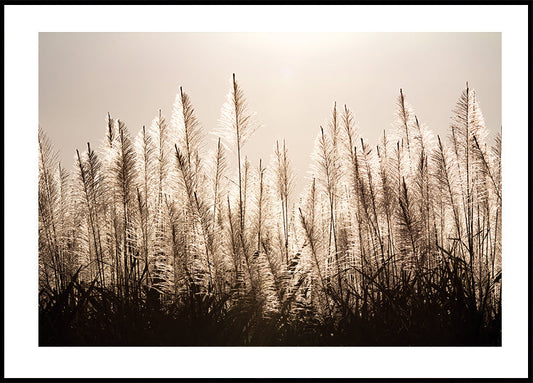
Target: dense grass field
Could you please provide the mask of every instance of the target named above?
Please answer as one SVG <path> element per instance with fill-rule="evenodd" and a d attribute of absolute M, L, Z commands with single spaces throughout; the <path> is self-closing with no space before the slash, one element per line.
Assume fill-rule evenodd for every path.
<path fill-rule="evenodd" d="M 303 195 L 294 195 L 294 179 L 288 147 L 283 140 L 276 142 L 271 159 L 248 159 L 242 151 L 259 124 L 249 109 L 242 89 L 234 76 L 221 113 L 221 126 L 211 132 L 219 138 L 211 148 L 188 95 L 180 88 L 169 120 L 159 113 L 147 127 L 132 135 L 123 121 L 108 116 L 102 145 L 76 152 L 75 166 L 69 172 L 59 161 L 43 129 L 39 128 L 39 344 L 43 346 L 138 345 L 302 345 L 398 346 L 415 345 L 501 345 L 501 138 L 488 144 L 486 127 L 474 91 L 468 87 L 461 93 L 454 110 L 448 137 L 435 136 L 417 117 L 400 89 L 395 127 L 373 145 L 360 136 L 356 119 L 348 107 L 334 104 L 327 124 L 318 128 L 310 176 Z"/>

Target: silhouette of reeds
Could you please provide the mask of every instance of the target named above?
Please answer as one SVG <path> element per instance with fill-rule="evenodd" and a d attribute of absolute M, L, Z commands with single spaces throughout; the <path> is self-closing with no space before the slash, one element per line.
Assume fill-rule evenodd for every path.
<path fill-rule="evenodd" d="M 143 126 L 133 141 L 124 122 L 107 117 L 105 138 L 101 150 L 76 151 L 73 177 L 59 164 L 44 131 L 39 127 L 39 345 L 501 345 L 501 137 L 489 148 L 484 120 L 474 91 L 467 86 L 454 109 L 448 142 L 433 134 L 416 116 L 402 89 L 398 99 L 397 120 L 391 132 L 384 132 L 377 146 L 371 146 L 361 137 L 354 113 L 345 105 L 339 113 L 336 102 L 328 121 L 318 132 L 308 186 L 300 197 L 293 197 L 294 177 L 285 140 L 277 141 L 269 165 L 260 159 L 257 168 L 243 154 L 244 145 L 258 126 L 234 74 L 217 131 L 217 145 L 210 154 L 204 153 L 204 134 L 188 94 L 179 89 L 169 125 L 160 110 L 148 129 Z"/>

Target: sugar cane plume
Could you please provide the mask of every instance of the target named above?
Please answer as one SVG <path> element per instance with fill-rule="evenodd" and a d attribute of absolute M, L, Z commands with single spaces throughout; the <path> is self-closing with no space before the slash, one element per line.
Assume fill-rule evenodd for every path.
<path fill-rule="evenodd" d="M 108 115 L 102 127 L 103 143 L 76 149 L 72 170 L 59 163 L 53 147 L 41 126 L 38 132 L 39 287 L 45 296 L 85 286 L 104 300 L 110 294 L 138 308 L 184 313 L 194 319 L 203 309 L 212 315 L 214 305 L 225 313 L 223 319 L 237 324 L 244 312 L 257 323 L 271 323 L 279 333 L 289 334 L 295 323 L 319 323 L 334 326 L 344 323 L 372 323 L 379 320 L 395 322 L 401 329 L 411 326 L 412 313 L 417 310 L 441 310 L 442 315 L 453 315 L 453 309 L 481 326 L 499 317 L 501 304 L 502 212 L 501 134 L 490 142 L 477 95 L 467 84 L 454 107 L 448 136 L 434 135 L 409 103 L 406 92 L 400 88 L 392 129 L 380 130 L 380 138 L 375 144 L 365 139 L 356 114 L 349 106 L 333 103 L 322 124 L 311 127 L 316 135 L 308 179 L 301 195 L 295 195 L 296 177 L 290 158 L 294 143 L 281 137 L 274 141 L 271 158 L 256 158 L 246 151 L 246 145 L 260 126 L 246 99 L 243 87 L 233 74 L 217 128 L 203 127 L 188 93 L 180 86 L 169 119 L 159 109 L 150 123 L 133 134 L 123 121 Z"/>

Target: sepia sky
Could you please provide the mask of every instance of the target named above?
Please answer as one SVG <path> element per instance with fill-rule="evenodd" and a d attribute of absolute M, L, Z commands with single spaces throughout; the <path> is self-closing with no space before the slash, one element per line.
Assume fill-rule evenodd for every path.
<path fill-rule="evenodd" d="M 390 130 L 395 118 L 396 102 L 400 87 L 421 121 L 438 134 L 447 136 L 452 110 L 467 81 L 476 91 L 492 139 L 501 126 L 501 33 L 39 33 L 39 122 L 60 154 L 60 160 L 69 169 L 74 162 L 75 149 L 85 149 L 87 141 L 98 148 L 104 136 L 106 114 L 124 121 L 134 137 L 143 125 L 149 125 L 160 107 L 169 121 L 173 102 L 180 85 L 189 94 L 204 130 L 208 133 L 216 128 L 231 76 L 235 72 L 261 127 L 247 143 L 244 151 L 255 168 L 260 158 L 268 160 L 277 139 L 286 139 L 293 167 L 298 175 L 296 192 L 301 192 L 308 169 L 315 137 L 330 115 L 334 100 L 340 106 L 346 104 L 353 110 L 362 136 L 374 146 L 384 129 Z M 206 149 L 214 148 L 216 137 L 207 135 Z"/>

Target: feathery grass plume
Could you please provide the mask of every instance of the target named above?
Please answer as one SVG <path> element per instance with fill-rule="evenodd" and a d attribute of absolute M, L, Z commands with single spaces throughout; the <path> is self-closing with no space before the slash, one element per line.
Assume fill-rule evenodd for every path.
<path fill-rule="evenodd" d="M 250 252 L 254 251 L 250 259 L 250 264 L 254 279 L 257 286 L 257 295 L 256 299 L 261 302 L 261 310 L 263 317 L 269 318 L 279 312 L 281 295 L 280 270 L 279 264 L 276 264 L 272 255 L 273 250 L 270 245 L 271 240 L 272 222 L 273 216 L 269 208 L 271 205 L 271 200 L 269 183 L 265 181 L 267 170 L 260 159 L 257 171 L 253 173 L 250 182 L 253 189 L 254 198 L 251 198 L 253 212 L 250 223 L 252 228 Z"/>
<path fill-rule="evenodd" d="M 58 221 L 60 213 L 60 192 L 57 175 L 54 171 L 56 167 L 57 155 L 54 151 L 50 142 L 43 129 L 39 126 L 38 136 L 39 152 L 39 194 L 38 198 L 39 212 L 39 256 L 40 268 L 45 277 L 40 281 L 46 281 L 46 287 L 55 289 L 59 292 L 66 282 L 63 277 L 63 272 L 62 251 L 58 233 Z"/>
<path fill-rule="evenodd" d="M 333 235 L 333 241 L 335 252 L 335 262 L 337 265 L 337 273 L 340 273 L 341 266 L 339 263 L 339 257 L 340 249 L 337 230 L 338 230 L 337 219 L 337 205 L 338 185 L 342 179 L 341 164 L 339 160 L 339 143 L 340 137 L 339 116 L 337 111 L 336 102 L 334 102 L 332 113 L 327 125 L 328 131 L 328 136 L 331 143 L 331 169 L 332 173 L 330 179 L 332 182 L 329 188 L 330 192 L 328 195 L 330 206 L 331 234 Z"/>
<path fill-rule="evenodd" d="M 116 134 L 109 160 L 110 165 L 109 172 L 106 176 L 110 179 L 110 191 L 117 203 L 116 210 L 117 215 L 116 226 L 116 241 L 119 247 L 116 267 L 119 275 L 119 290 L 126 298 L 138 293 L 136 284 L 139 273 L 138 251 L 136 243 L 136 236 L 134 224 L 136 217 L 138 204 L 137 199 L 137 175 L 135 151 L 126 126 L 122 121 L 116 120 Z"/>
<path fill-rule="evenodd" d="M 242 205 L 241 214 L 239 214 L 239 221 L 241 224 L 239 232 L 238 230 L 242 252 L 242 256 L 246 264 L 250 280 L 250 286 L 255 293 L 255 280 L 253 277 L 254 272 L 250 260 L 252 255 L 253 241 L 254 241 L 253 234 L 249 229 L 254 226 L 252 221 L 253 215 L 249 213 L 249 209 L 253 196 L 253 191 L 251 190 L 253 186 L 253 182 L 251 169 L 251 165 L 247 157 L 245 157 L 243 167 L 242 191 L 239 195 L 239 203 L 242 196 Z"/>
<path fill-rule="evenodd" d="M 226 100 L 222 108 L 220 123 L 220 128 L 217 133 L 217 135 L 224 138 L 229 145 L 236 147 L 237 151 L 238 183 L 238 192 L 239 196 L 238 203 L 238 236 L 243 257 L 248 265 L 248 252 L 246 240 L 245 226 L 246 200 L 246 165 L 247 161 L 242 161 L 241 151 L 247 141 L 259 126 L 254 120 L 254 113 L 250 112 L 243 92 L 237 81 L 233 73 L 231 88 L 227 95 Z"/>
<path fill-rule="evenodd" d="M 171 121 L 171 126 L 175 133 L 177 138 L 177 146 L 184 155 L 185 159 L 192 174 L 194 183 L 194 188 L 197 189 L 198 180 L 200 171 L 201 159 L 202 140 L 204 135 L 194 109 L 187 93 L 185 93 L 181 87 L 174 104 Z"/>
<path fill-rule="evenodd" d="M 251 199 L 250 197 L 253 195 L 250 191 L 253 185 L 251 174 L 251 164 L 247 156 L 245 156 L 243 164 L 243 171 L 242 194 L 242 222 L 246 225 L 247 221 L 252 217 L 248 213 L 247 208 Z M 242 231 L 243 235 L 246 232 Z"/>
<path fill-rule="evenodd" d="M 493 168 L 493 174 L 495 178 L 496 188 L 501 191 L 501 159 L 502 143 L 501 130 L 496 136 L 494 145 L 491 147 L 490 158 L 491 167 Z"/>
<path fill-rule="evenodd" d="M 405 250 L 405 245 L 411 243 L 410 248 L 414 249 L 416 245 L 418 254 L 412 259 L 416 261 L 416 270 L 424 267 L 427 261 L 433 262 L 433 257 L 429 257 L 434 253 L 432 244 L 434 240 L 435 214 L 433 207 L 432 183 L 433 179 L 430 175 L 432 173 L 431 164 L 428 160 L 434 147 L 432 132 L 420 123 L 412 108 L 407 102 L 402 89 L 400 89 L 400 95 L 398 101 L 398 122 L 397 134 L 401 143 L 398 147 L 398 173 L 404 180 L 399 185 L 400 208 L 399 212 L 401 233 L 409 232 L 409 238 L 400 239 Z M 410 198 L 409 209 L 405 208 Z M 413 221 L 408 224 L 406 220 Z M 415 238 L 419 238 L 415 241 L 411 241 Z"/>
<path fill-rule="evenodd" d="M 208 226 L 209 228 L 209 236 L 211 239 L 213 269 L 215 282 L 215 287 L 221 292 L 226 290 L 227 282 L 226 269 L 232 268 L 228 264 L 230 261 L 229 253 L 224 236 L 226 230 L 224 202 L 224 194 L 228 187 L 226 178 L 227 164 L 225 149 L 221 142 L 220 138 L 218 138 L 216 148 L 214 152 L 209 154 L 206 169 L 209 176 L 207 184 L 210 186 L 205 194 L 205 200 L 209 209 L 209 214 L 211 221 Z"/>
<path fill-rule="evenodd" d="M 236 147 L 238 151 L 242 149 L 248 140 L 260 126 L 255 120 L 256 113 L 249 111 L 248 104 L 242 89 L 236 80 L 235 73 L 233 75 L 230 89 L 226 97 L 226 101 L 222 107 L 220 120 L 220 128 L 216 130 L 218 136 L 224 138 L 227 144 L 233 147 Z"/>
<path fill-rule="evenodd" d="M 155 256 L 154 267 L 154 284 L 157 288 L 152 295 L 154 303 L 157 304 L 158 300 L 169 301 L 176 295 L 187 294 L 191 291 L 192 278 L 191 274 L 192 250 L 189 245 L 190 231 L 190 227 L 186 215 L 187 209 L 185 203 L 180 199 L 176 199 L 168 195 L 164 195 L 164 202 L 156 212 L 154 251 Z M 156 292 L 163 295 L 158 296 Z"/>
<path fill-rule="evenodd" d="M 381 194 L 380 209 L 385 217 L 386 233 L 384 240 L 388 262 L 386 270 L 387 286 L 394 285 L 396 273 L 395 266 L 395 259 L 396 251 L 394 241 L 394 218 L 396 206 L 395 203 L 398 199 L 398 189 L 394 186 L 398 184 L 397 180 L 398 176 L 394 163 L 393 158 L 390 154 L 393 150 L 384 130 L 382 139 L 376 150 L 379 161 L 379 174 Z"/>
<path fill-rule="evenodd" d="M 88 181 L 87 188 L 89 198 L 92 202 L 91 205 L 94 211 L 94 228 L 97 234 L 96 238 L 97 240 L 100 258 L 99 262 L 101 263 L 100 270 L 102 274 L 102 284 L 106 286 L 106 276 L 110 271 L 106 270 L 105 264 L 109 264 L 109 260 L 105 253 L 101 238 L 103 209 L 102 205 L 105 200 L 105 194 L 104 185 L 102 181 L 102 165 L 100 160 L 95 151 L 91 149 L 90 143 L 87 143 L 86 161 L 85 161 L 87 168 L 87 177 L 86 181 Z"/>
<path fill-rule="evenodd" d="M 115 121 L 112 117 L 111 119 L 110 113 L 108 113 L 106 119 L 106 133 L 105 146 L 109 146 L 108 147 L 112 146 L 112 144 L 116 136 L 116 128 Z"/>
<path fill-rule="evenodd" d="M 329 136 L 332 142 L 332 148 L 334 152 L 336 161 L 338 159 L 338 155 L 337 151 L 338 147 L 338 142 L 340 138 L 340 132 L 339 119 L 340 119 L 337 111 L 336 102 L 334 104 L 331 117 L 327 124 Z"/>
<path fill-rule="evenodd" d="M 397 240 L 400 252 L 402 254 L 403 268 L 407 271 L 414 270 L 418 272 L 420 264 L 420 251 L 419 247 L 421 238 L 419 217 L 414 210 L 413 196 L 408 189 L 404 176 L 402 179 L 402 186 L 399 199 L 398 221 L 399 229 L 399 235 Z"/>
<path fill-rule="evenodd" d="M 279 313 L 281 304 L 279 298 L 279 288 L 277 285 L 275 277 L 272 271 L 272 267 L 269 260 L 264 252 L 259 251 L 254 254 L 254 258 L 253 260 L 255 269 L 258 270 L 259 285 L 258 290 L 260 292 L 262 305 L 261 311 L 264 318 L 270 318 Z"/>
<path fill-rule="evenodd" d="M 259 126 L 254 120 L 255 113 L 249 111 L 247 102 L 242 89 L 237 82 L 234 73 L 233 75 L 231 87 L 227 95 L 226 100 L 222 107 L 220 122 L 220 127 L 216 132 L 218 136 L 224 138 L 227 144 L 231 147 L 236 147 L 237 151 L 238 178 L 239 196 L 239 205 L 240 223 L 242 229 L 244 225 L 243 200 L 243 188 L 242 161 L 241 152 L 246 142 L 258 128 Z"/>
<path fill-rule="evenodd" d="M 160 110 L 159 110 L 158 114 L 152 121 L 149 130 L 149 134 L 155 147 L 156 157 L 156 165 L 157 169 L 156 174 L 157 196 L 157 201 L 158 205 L 163 204 L 165 199 L 164 195 L 172 195 L 174 191 L 174 176 L 175 178 L 173 163 L 174 153 L 173 155 L 174 146 L 171 140 L 172 136 L 168 125 Z"/>
<path fill-rule="evenodd" d="M 75 215 L 72 209 L 71 199 L 73 198 L 73 187 L 69 172 L 58 162 L 57 173 L 59 196 L 59 209 L 58 213 L 59 223 L 58 227 L 60 248 L 62 249 L 63 275 L 65 280 L 72 278 L 76 271 L 76 259 L 74 249 L 76 241 L 73 219 L 75 219 Z"/>
<path fill-rule="evenodd" d="M 438 140 L 437 148 L 432 153 L 432 160 L 434 164 L 434 170 L 433 174 L 435 178 L 435 194 L 439 194 L 444 205 L 450 208 L 453 216 L 454 233 L 446 233 L 448 225 L 445 224 L 445 209 L 441 214 L 441 234 L 440 243 L 442 247 L 444 243 L 444 238 L 449 236 L 454 237 L 461 241 L 461 230 L 462 226 L 458 209 L 458 193 L 453 172 L 454 168 L 450 159 L 452 155 L 449 149 L 445 148 L 439 136 L 437 136 Z"/>
<path fill-rule="evenodd" d="M 499 203 L 494 203 L 494 207 L 495 207 L 501 210 L 502 196 L 502 182 L 501 149 L 502 145 L 501 132 L 498 132 L 494 140 L 494 144 L 491 148 L 489 156 L 489 167 L 492 169 L 491 172 L 493 178 L 495 191 L 499 201 Z M 495 242 L 498 243 L 498 241 Z"/>
<path fill-rule="evenodd" d="M 377 240 L 378 236 L 376 219 L 372 212 L 372 198 L 369 189 L 369 182 L 370 178 L 368 172 L 369 167 L 366 154 L 361 152 L 368 150 L 361 139 L 361 150 L 354 145 L 352 155 L 353 157 L 348 159 L 352 162 L 348 164 L 351 177 L 350 187 L 351 203 L 355 210 L 352 213 L 351 221 L 357 229 L 358 241 L 360 249 L 360 268 L 362 275 L 366 275 L 375 262 L 375 256 L 377 248 Z M 363 278 L 362 283 L 362 287 L 366 292 L 366 283 Z"/>
<path fill-rule="evenodd" d="M 376 182 L 377 174 L 372 175 L 373 171 L 378 168 L 378 164 L 369 146 L 365 144 L 361 137 L 360 142 L 360 150 L 354 145 L 354 155 L 351 167 L 352 181 L 350 186 L 355 199 L 355 210 L 350 218 L 353 227 L 357 229 L 357 234 L 351 236 L 353 242 L 359 244 L 359 265 L 351 268 L 358 273 L 352 278 L 360 277 L 360 288 L 350 291 L 356 295 L 355 304 L 356 309 L 360 307 L 361 315 L 366 318 L 370 314 L 371 302 L 374 298 L 375 282 L 384 283 L 388 278 L 384 273 L 387 260 L 385 256 L 384 244 L 378 211 L 380 193 Z M 360 300 L 363 304 L 359 307 Z"/>
<path fill-rule="evenodd" d="M 154 227 L 156 200 L 157 192 L 154 187 L 157 178 L 156 157 L 156 148 L 151 136 L 144 125 L 135 138 L 135 147 L 137 160 L 136 165 L 138 177 L 138 188 L 137 195 L 138 199 L 140 216 L 139 215 L 142 237 L 142 250 L 144 261 L 144 267 L 143 271 L 146 276 L 144 280 L 145 289 L 149 289 L 152 282 L 151 278 L 153 270 L 153 244 L 155 233 L 155 225 Z"/>
<path fill-rule="evenodd" d="M 345 230 L 344 235 L 344 241 L 347 247 L 345 252 L 352 252 L 348 259 L 347 264 L 353 267 L 354 261 L 355 243 L 359 245 L 361 275 L 364 276 L 369 267 L 384 266 L 386 259 L 384 237 L 380 225 L 382 225 L 381 208 L 383 204 L 384 194 L 376 180 L 383 177 L 383 172 L 377 174 L 376 169 L 383 165 L 362 138 L 359 139 L 352 112 L 345 106 L 343 117 L 344 146 L 343 157 L 343 166 L 346 177 L 347 188 L 345 193 L 348 203 L 347 207 L 349 212 L 344 219 L 351 233 Z M 356 148 L 358 140 L 360 144 L 360 149 Z M 355 281 L 355 276 L 349 277 Z M 381 273 L 377 277 L 382 278 Z"/>
<path fill-rule="evenodd" d="M 496 180 L 496 178 L 493 174 L 493 170 L 491 168 L 487 159 L 488 155 L 487 150 L 482 149 L 475 135 L 474 137 L 475 147 L 474 152 L 474 156 L 476 156 L 480 164 L 478 170 L 480 178 L 478 179 L 482 180 L 484 176 L 486 179 L 490 179 L 491 183 L 494 188 L 494 192 L 501 201 L 501 193 L 499 184 Z"/>
<path fill-rule="evenodd" d="M 327 238 L 327 254 L 326 261 L 327 265 L 334 264 L 335 273 L 338 285 L 340 295 L 342 296 L 342 287 L 341 266 L 339 260 L 336 224 L 336 218 L 337 186 L 340 180 L 340 165 L 337 157 L 336 142 L 336 138 L 326 135 L 323 128 L 320 126 L 320 132 L 317 138 L 313 155 L 314 160 L 313 165 L 313 171 L 320 183 L 321 190 L 327 201 L 328 222 L 327 229 L 328 233 Z M 331 129 L 332 133 L 336 134 L 337 130 Z M 326 265 L 326 270 L 330 267 Z M 332 113 L 335 117 L 336 112 Z M 332 122 L 331 126 L 336 125 Z"/>
<path fill-rule="evenodd" d="M 174 208 L 173 204 L 181 202 L 175 199 L 177 192 L 178 176 L 173 165 L 174 156 L 173 152 L 172 133 L 160 109 L 158 115 L 154 117 L 146 134 L 152 143 L 154 152 L 154 168 L 152 180 L 152 191 L 154 218 L 154 237 L 153 250 L 154 254 L 153 271 L 153 286 L 160 286 L 150 294 L 155 305 L 160 298 L 165 299 L 165 296 L 159 296 L 160 292 L 168 293 L 174 289 L 175 275 L 176 271 L 170 271 L 175 263 L 171 248 L 175 248 L 174 239 L 171 223 L 170 210 Z"/>
<path fill-rule="evenodd" d="M 275 179 L 274 183 L 281 206 L 281 210 L 283 227 L 283 231 L 285 258 L 286 263 L 289 264 L 289 215 L 288 211 L 289 207 L 289 201 L 290 195 L 294 187 L 294 183 L 295 177 L 291 168 L 290 161 L 288 155 L 288 151 L 286 147 L 285 141 L 284 139 L 281 149 L 278 141 L 276 141 L 276 146 L 274 152 L 274 166 L 273 170 L 275 174 Z"/>
<path fill-rule="evenodd" d="M 260 285 L 264 283 L 266 277 L 271 294 L 264 297 L 267 301 L 266 307 L 272 307 L 277 308 L 279 317 L 290 316 L 292 311 L 300 308 L 303 293 L 305 289 L 301 288 L 302 284 L 307 281 L 307 273 L 299 271 L 304 269 L 301 262 L 301 251 L 297 248 L 299 239 L 296 234 L 293 218 L 287 202 L 284 210 L 273 201 L 280 199 L 280 185 L 275 181 L 280 181 L 278 169 L 274 169 L 268 175 L 266 183 L 261 175 L 265 171 L 258 173 L 259 195 L 257 202 L 257 208 L 261 207 L 261 214 L 256 217 L 257 221 L 261 223 L 261 238 L 259 242 L 263 248 L 258 251 L 259 261 L 256 267 L 258 271 Z M 282 153 L 278 153 L 286 168 L 285 188 L 285 197 L 289 198 L 291 185 L 291 173 L 285 148 L 285 159 Z M 282 233 L 279 226 L 280 217 L 283 225 L 283 216 L 286 221 L 284 226 L 287 231 Z M 272 237 L 278 237 L 280 246 L 272 246 Z M 288 236 L 292 238 L 292 246 L 288 246 Z M 279 165 L 276 161 L 277 157 L 274 153 L 274 166 Z M 297 282 L 305 274 L 305 280 Z"/>
<path fill-rule="evenodd" d="M 397 130 L 398 138 L 404 140 L 406 149 L 410 159 L 411 153 L 411 145 L 413 138 L 413 111 L 410 105 L 406 102 L 404 93 L 402 89 L 400 89 L 400 95 L 397 102 Z"/>
<path fill-rule="evenodd" d="M 334 215 L 336 208 L 336 199 L 338 192 L 338 185 L 342 177 L 341 166 L 339 159 L 339 140 L 341 139 L 340 135 L 339 118 L 335 101 L 333 108 L 331 117 L 327 124 L 328 130 L 328 139 L 330 142 L 330 147 L 331 151 L 330 156 L 331 165 L 329 170 L 330 174 L 328 177 L 331 184 L 329 189 L 331 193 L 327 193 L 330 200 L 330 204 L 332 207 L 331 213 L 333 213 L 332 220 L 332 226 L 334 237 L 335 235 L 335 222 L 336 218 Z"/>
<path fill-rule="evenodd" d="M 461 191 L 463 198 L 463 205 L 467 229 L 470 230 L 470 223 L 471 219 L 470 214 L 470 195 L 471 183 L 470 179 L 471 167 L 472 129 L 472 93 L 468 86 L 462 93 L 456 105 L 452 119 L 451 130 L 451 140 L 453 145 L 455 157 L 454 159 L 458 169 L 460 179 Z"/>
<path fill-rule="evenodd" d="M 398 277 L 403 279 L 404 269 L 403 264 L 404 254 L 401 253 L 399 244 L 402 240 L 400 232 L 400 226 L 398 223 L 398 215 L 401 214 L 400 202 L 400 198 L 403 191 L 403 180 L 406 174 L 410 173 L 406 169 L 405 163 L 407 158 L 407 153 L 403 146 L 403 141 L 391 141 L 391 148 L 390 163 L 388 169 L 388 176 L 391 181 L 391 185 L 394 191 L 394 196 L 392 214 L 392 230 L 394 246 L 394 251 L 392 255 L 393 265 L 393 280 L 398 281 Z"/>
<path fill-rule="evenodd" d="M 359 140 L 359 129 L 356 124 L 355 117 L 352 111 L 344 104 L 344 110 L 341 117 L 342 127 L 342 135 L 343 151 L 341 156 L 344 160 L 343 166 L 344 168 L 342 173 L 346 175 L 350 173 L 349 169 L 354 162 L 355 152 L 355 146 Z M 350 179 L 346 182 L 350 183 Z"/>
<path fill-rule="evenodd" d="M 254 267 L 258 270 L 259 278 L 259 284 L 263 284 L 263 278 L 268 278 L 273 284 L 268 286 L 273 288 L 277 298 L 276 308 L 282 297 L 282 275 L 286 266 L 284 254 L 284 237 L 282 232 L 280 219 L 281 215 L 281 207 L 276 202 L 278 198 L 275 182 L 275 173 L 273 160 L 269 168 L 264 167 L 261 159 L 258 171 L 253 174 L 252 182 L 255 198 L 251 200 L 255 214 L 251 215 L 250 225 L 255 229 L 251 237 L 251 251 L 256 248 L 255 252 L 253 253 L 252 260 L 256 259 Z M 253 246 L 257 243 L 257 247 Z"/>
<path fill-rule="evenodd" d="M 493 271 L 489 255 L 494 253 L 494 234 L 497 229 L 493 224 L 498 222 L 498 217 L 500 213 L 498 208 L 501 202 L 501 192 L 488 162 L 489 152 L 486 142 L 487 132 L 482 112 L 478 103 L 476 93 L 472 90 L 472 118 L 473 122 L 472 137 L 473 141 L 472 154 L 472 184 L 474 216 L 474 228 L 475 238 L 474 245 L 476 249 L 474 271 L 478 285 L 476 295 L 477 303 L 482 315 L 489 315 L 487 302 L 494 294 L 490 291 Z"/>
<path fill-rule="evenodd" d="M 264 176 L 266 170 L 262 164 L 261 158 L 259 162 L 258 175 L 259 181 L 258 194 L 256 198 L 257 212 L 257 218 L 255 219 L 257 236 L 257 252 L 261 251 L 262 236 L 263 228 L 265 224 L 265 203 L 267 199 L 267 194 L 265 190 Z"/>
<path fill-rule="evenodd" d="M 323 249 L 324 246 L 321 240 L 318 228 L 317 216 L 318 214 L 319 196 L 317 191 L 315 178 L 313 178 L 308 190 L 303 198 L 304 204 L 299 209 L 299 215 L 301 226 L 303 229 L 306 240 L 304 247 L 309 249 L 310 256 L 313 266 L 313 273 L 320 282 L 318 292 L 315 286 L 315 294 L 317 295 L 319 310 L 324 308 L 320 302 L 325 302 L 328 308 L 328 312 L 331 313 L 329 305 L 329 300 L 326 294 L 331 291 L 334 291 L 334 287 L 328 282 L 326 272 L 326 261 Z"/>
<path fill-rule="evenodd" d="M 87 259 L 94 265 L 89 270 L 96 268 L 96 277 L 102 287 L 106 285 L 105 270 L 105 264 L 107 259 L 104 254 L 104 247 L 102 244 L 102 230 L 101 226 L 102 222 L 103 210 L 102 204 L 104 200 L 100 159 L 91 148 L 89 143 L 87 143 L 87 151 L 81 155 L 76 149 L 76 162 L 78 179 L 78 183 L 77 187 L 80 201 L 83 208 L 83 215 L 87 218 L 86 226 L 88 231 L 87 238 L 89 238 L 88 247 L 89 253 Z M 91 271 L 90 276 L 91 281 L 95 276 Z"/>
<path fill-rule="evenodd" d="M 432 163 L 429 159 L 434 149 L 433 136 L 430 130 L 418 120 L 417 116 L 415 116 L 415 151 L 418 164 L 413 175 L 413 187 L 416 192 L 417 198 L 417 205 L 421 222 L 421 229 L 426 240 L 422 244 L 420 265 L 424 267 L 426 262 L 434 262 L 433 256 L 435 253 L 433 244 L 435 236 L 435 219 L 433 187 L 432 188 L 433 177 L 429 177 L 433 172 Z"/>
<path fill-rule="evenodd" d="M 241 252 L 242 248 L 240 238 L 239 216 L 232 211 L 232 206 L 229 192 L 226 198 L 227 202 L 227 220 L 228 224 L 227 227 L 232 259 L 233 261 L 233 275 L 234 273 L 232 292 L 235 297 L 241 297 L 245 294 L 247 287 L 244 270 L 246 266 Z"/>
<path fill-rule="evenodd" d="M 478 199 L 484 198 L 485 188 L 484 177 L 480 177 L 482 167 L 478 152 L 476 155 L 476 140 L 484 140 L 486 133 L 481 112 L 476 100 L 475 92 L 469 88 L 468 83 L 455 108 L 451 126 L 452 140 L 455 156 L 454 160 L 457 166 L 460 182 L 462 198 L 462 207 L 465 223 L 465 245 L 468 255 L 470 290 L 470 298 L 475 301 L 471 304 L 476 305 L 476 297 L 480 297 L 481 289 L 479 278 L 479 274 L 476 278 L 475 264 L 479 262 L 477 247 L 480 242 L 476 243 L 479 226 Z"/>
<path fill-rule="evenodd" d="M 213 201 L 213 228 L 222 226 L 222 219 L 223 217 L 221 213 L 222 205 L 222 193 L 227 186 L 224 178 L 227 168 L 227 162 L 224 147 L 222 146 L 220 138 L 217 139 L 217 148 L 214 154 L 211 167 L 212 167 Z"/>
<path fill-rule="evenodd" d="M 181 152 L 177 145 L 175 145 L 176 161 L 181 183 L 185 192 L 186 204 L 188 221 L 193 239 L 193 243 L 188 244 L 193 248 L 197 248 L 194 255 L 195 263 L 195 269 L 202 275 L 207 273 L 209 278 L 210 283 L 212 283 L 211 261 L 212 247 L 212 239 L 210 236 L 210 225 L 212 221 L 209 208 L 198 195 L 197 189 L 195 183 L 196 176 L 187 159 L 186 155 Z M 205 258 L 200 255 L 205 253 Z M 204 280 L 200 283 L 204 286 Z"/>
<path fill-rule="evenodd" d="M 102 176 L 101 185 L 103 193 L 103 218 L 102 227 L 103 243 L 105 244 L 106 252 L 110 258 L 110 266 L 109 281 L 114 290 L 113 292 L 118 295 L 121 284 L 121 269 L 119 268 L 120 260 L 120 246 L 119 225 L 117 209 L 119 202 L 114 191 L 114 181 L 112 176 L 114 163 L 113 164 L 114 154 L 116 149 L 117 129 L 116 121 L 108 113 L 106 117 L 106 123 L 105 138 L 102 147 L 101 165 L 102 171 Z"/>
<path fill-rule="evenodd" d="M 365 208 L 368 220 L 376 239 L 375 251 L 374 254 L 380 253 L 382 263 L 384 260 L 382 236 L 378 214 L 377 206 L 378 204 L 377 188 L 375 184 L 375 178 L 372 177 L 373 169 L 377 169 L 378 165 L 371 148 L 365 144 L 363 139 L 361 137 L 361 150 L 359 151 L 358 164 L 359 171 L 362 177 L 362 190 L 367 191 L 362 194 L 362 198 L 368 199 L 368 203 L 364 203 Z"/>
<path fill-rule="evenodd" d="M 500 130 L 496 136 L 494 145 L 491 147 L 490 160 L 497 198 L 491 197 L 491 209 L 493 218 L 490 229 L 491 235 L 491 243 L 492 247 L 489 254 L 490 270 L 490 280 L 492 284 L 492 298 L 489 303 L 489 307 L 495 308 L 499 308 L 501 301 L 501 279 L 497 276 L 501 276 L 502 248 L 502 240 L 501 236 L 502 230 L 502 210 L 501 159 L 501 147 L 502 143 Z M 496 309 L 492 316 L 497 314 Z"/>
<path fill-rule="evenodd" d="M 400 89 L 400 95 L 397 104 L 397 120 L 396 125 L 395 138 L 402 142 L 402 146 L 407 152 L 407 157 L 404 163 L 406 167 L 404 175 L 409 186 L 414 182 L 417 177 L 417 172 L 420 168 L 421 157 L 428 155 L 434 146 L 434 140 L 431 131 L 424 125 L 420 123 L 411 105 L 407 102 L 406 97 L 402 89 Z"/>
<path fill-rule="evenodd" d="M 346 212 L 344 219 L 344 224 L 348 229 L 345 234 L 347 245 L 347 259 L 346 263 L 350 270 L 355 266 L 355 259 L 359 258 L 361 270 L 365 268 L 366 249 L 367 231 L 363 224 L 363 214 L 361 214 L 361 208 L 365 208 L 366 224 L 373 226 L 370 222 L 368 212 L 368 204 L 366 187 L 362 175 L 360 162 L 361 152 L 357 150 L 357 143 L 360 142 L 359 130 L 356 124 L 355 117 L 345 104 L 342 119 L 343 146 L 341 154 L 342 162 L 342 171 L 344 178 L 345 189 L 343 194 L 345 198 Z M 356 277 L 351 270 L 348 278 L 354 282 Z M 359 245 L 359 253 L 356 249 Z M 360 256 L 355 256 L 358 252 Z"/>

